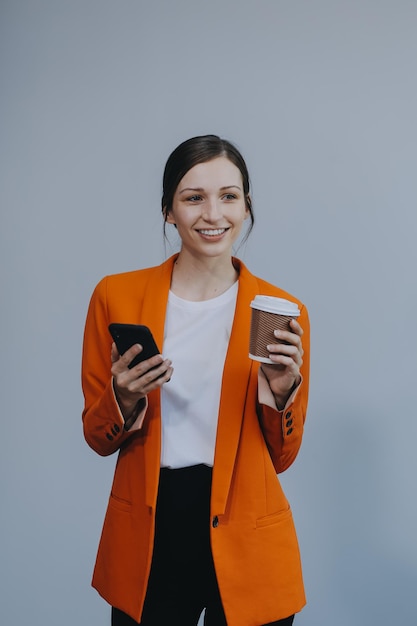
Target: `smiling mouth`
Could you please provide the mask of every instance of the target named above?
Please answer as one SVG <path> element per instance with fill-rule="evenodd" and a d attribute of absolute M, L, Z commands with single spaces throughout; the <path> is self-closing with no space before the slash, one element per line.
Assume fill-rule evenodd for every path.
<path fill-rule="evenodd" d="M 199 233 L 205 236 L 219 236 L 226 232 L 229 228 L 222 228 L 220 229 L 198 229 Z"/>

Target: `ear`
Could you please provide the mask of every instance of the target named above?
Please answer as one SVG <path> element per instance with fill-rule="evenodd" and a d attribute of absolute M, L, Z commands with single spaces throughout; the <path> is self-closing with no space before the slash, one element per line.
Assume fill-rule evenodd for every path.
<path fill-rule="evenodd" d="M 164 218 L 166 223 L 172 224 L 174 225 L 176 224 L 172 214 L 172 211 L 167 211 L 166 207 L 164 207 L 163 212 Z"/>
<path fill-rule="evenodd" d="M 245 218 L 246 220 L 249 216 L 250 218 L 252 207 L 252 199 L 249 193 L 245 198 L 245 203 L 246 209 Z"/>

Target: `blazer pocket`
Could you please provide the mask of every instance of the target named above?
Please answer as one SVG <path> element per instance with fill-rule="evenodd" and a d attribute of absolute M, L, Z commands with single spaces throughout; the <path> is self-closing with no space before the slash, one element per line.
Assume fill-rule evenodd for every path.
<path fill-rule="evenodd" d="M 132 507 L 132 503 L 129 501 L 124 499 L 117 496 L 112 492 L 111 492 L 109 500 L 109 506 L 111 506 L 119 510 L 126 512 L 130 512 Z"/>
<path fill-rule="evenodd" d="M 288 509 L 261 517 L 256 520 L 256 528 L 260 528 L 283 522 L 291 518 L 292 514 L 290 507 Z"/>

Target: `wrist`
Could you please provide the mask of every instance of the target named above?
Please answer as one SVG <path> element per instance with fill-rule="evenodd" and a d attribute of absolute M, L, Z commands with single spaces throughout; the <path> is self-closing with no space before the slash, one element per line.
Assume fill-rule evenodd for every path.
<path fill-rule="evenodd" d="M 121 414 L 125 423 L 125 430 L 128 430 L 133 424 L 141 410 L 143 409 L 146 402 L 146 396 L 142 396 L 138 400 L 137 397 L 132 399 L 132 394 L 129 393 L 127 398 L 123 398 L 123 391 L 118 388 L 115 378 L 113 377 L 112 385 L 115 398 Z"/>
<path fill-rule="evenodd" d="M 301 382 L 301 378 L 295 380 L 291 388 L 283 392 L 281 391 L 277 392 L 270 386 L 271 391 L 274 397 L 275 402 L 278 410 L 281 411 L 284 409 L 288 401 Z"/>
<path fill-rule="evenodd" d="M 125 422 L 124 426 L 124 430 L 127 431 L 132 427 L 141 411 L 142 411 L 145 405 L 146 401 L 146 397 L 142 397 L 144 398 L 139 399 L 128 417 L 124 415 L 123 416 Z"/>

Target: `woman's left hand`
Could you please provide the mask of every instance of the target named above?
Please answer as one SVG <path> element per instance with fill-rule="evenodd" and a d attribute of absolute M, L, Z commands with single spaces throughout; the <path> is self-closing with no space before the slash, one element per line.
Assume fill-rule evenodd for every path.
<path fill-rule="evenodd" d="M 268 345 L 269 357 L 273 364 L 268 364 L 262 363 L 261 368 L 267 379 L 272 392 L 274 395 L 278 409 L 282 410 L 293 390 L 301 381 L 300 369 L 303 362 L 303 351 L 301 338 L 303 334 L 303 331 L 297 320 L 293 319 L 290 322 L 290 330 L 286 331 L 282 330 L 274 330 L 277 340 L 287 342 L 285 343 L 273 343 Z"/>

